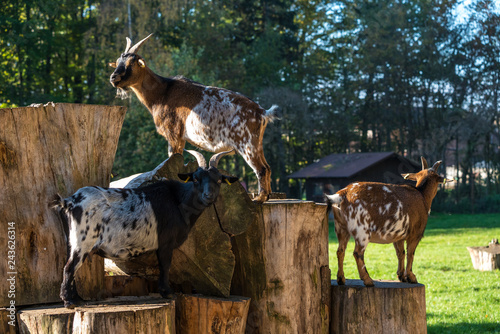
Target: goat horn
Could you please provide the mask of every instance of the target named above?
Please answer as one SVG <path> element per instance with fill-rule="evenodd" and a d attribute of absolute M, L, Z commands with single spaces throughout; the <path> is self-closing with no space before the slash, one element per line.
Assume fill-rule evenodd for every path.
<path fill-rule="evenodd" d="M 423 156 L 421 156 L 422 168 L 422 170 L 424 170 L 428 168 L 428 164 L 426 160 Z"/>
<path fill-rule="evenodd" d="M 127 53 L 135 54 L 144 42 L 152 36 L 154 34 L 151 34 L 149 35 L 140 41 L 132 47 L 129 49 Z"/>
<path fill-rule="evenodd" d="M 234 152 L 234 149 L 231 150 L 218 153 L 211 157 L 210 161 L 209 162 L 209 166 L 217 168 L 219 161 L 222 157 L 231 153 Z"/>
<path fill-rule="evenodd" d="M 124 54 L 127 54 L 132 44 L 132 42 L 130 38 L 128 37 L 126 37 L 127 43 L 127 45 L 125 49 Z"/>
<path fill-rule="evenodd" d="M 185 149 L 183 150 L 189 153 L 195 157 L 198 163 L 199 167 L 206 168 L 207 164 L 206 165 L 206 161 L 204 157 L 200 152 L 192 150 L 185 150 Z"/>
<path fill-rule="evenodd" d="M 443 162 L 441 161 L 437 161 L 433 166 L 431 169 L 436 172 L 437 172 L 437 170 L 441 164 Z"/>

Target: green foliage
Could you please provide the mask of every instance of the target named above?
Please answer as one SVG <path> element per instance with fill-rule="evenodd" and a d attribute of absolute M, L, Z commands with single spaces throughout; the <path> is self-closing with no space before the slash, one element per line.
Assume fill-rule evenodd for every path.
<path fill-rule="evenodd" d="M 272 170 L 273 190 L 301 196 L 300 184 L 286 179 L 287 175 L 328 154 L 336 152 L 394 151 L 417 161 L 422 154 L 430 160 L 454 160 L 462 173 L 460 184 L 437 209 L 452 211 L 468 200 L 476 211 L 488 207 L 491 200 L 500 192 L 499 113 L 499 93 L 500 13 L 494 0 L 474 0 L 466 7 L 467 15 L 457 22 L 454 10 L 463 3 L 457 0 L 433 1 L 422 0 L 392 1 L 339 0 L 335 1 L 275 0 L 265 2 L 249 0 L 213 1 L 158 0 L 100 1 L 49 0 L 40 2 L 4 0 L 0 9 L 0 107 L 10 107 L 50 101 L 105 104 L 123 104 L 129 106 L 114 168 L 122 176 L 147 170 L 165 157 L 165 143 L 155 132 L 151 117 L 134 96 L 128 101 L 117 100 L 109 81 L 110 69 L 106 64 L 116 59 L 124 49 L 126 36 L 136 41 L 152 32 L 155 36 L 139 50 L 155 73 L 165 76 L 182 75 L 207 85 L 219 86 L 240 92 L 259 102 L 266 109 L 277 103 L 281 108 L 280 118 L 268 126 L 265 136 L 265 153 Z M 230 172 L 240 176 L 250 185 L 256 184 L 253 173 L 240 157 L 228 166 Z M 482 181 L 476 178 L 477 162 L 484 162 L 489 176 Z M 465 191 L 472 182 L 472 187 L 486 187 L 486 192 Z"/>
<path fill-rule="evenodd" d="M 482 272 L 473 269 L 471 259 L 466 247 L 475 246 L 486 246 L 492 238 L 500 237 L 499 214 L 454 215 L 434 214 L 430 217 L 424 237 L 417 248 L 413 268 L 419 282 L 425 285 L 428 333 L 473 333 L 500 332 L 500 310 L 498 306 L 500 299 L 500 271 Z M 396 280 L 397 259 L 393 245 L 369 244 L 365 253 L 365 261 L 372 279 Z M 359 279 L 353 255 L 354 242 L 351 238 L 346 251 L 344 266 L 346 278 Z M 330 246 L 329 251 L 332 280 L 336 278 L 337 263 L 336 254 L 338 243 L 335 235 L 333 222 L 330 222 Z"/>

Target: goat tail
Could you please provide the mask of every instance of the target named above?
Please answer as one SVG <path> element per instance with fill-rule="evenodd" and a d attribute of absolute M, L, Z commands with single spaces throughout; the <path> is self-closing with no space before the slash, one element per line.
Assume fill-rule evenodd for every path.
<path fill-rule="evenodd" d="M 332 206 L 338 207 L 338 203 L 339 205 L 343 199 L 343 196 L 339 195 L 341 194 L 335 193 L 337 194 L 330 195 L 324 194 L 324 200 L 327 205 L 327 212 L 331 212 L 330 211 L 332 208 Z"/>
<path fill-rule="evenodd" d="M 277 116 L 277 111 L 278 113 L 280 111 L 280 107 L 277 105 L 272 105 L 272 107 L 265 111 L 264 116 L 263 114 L 264 124 L 264 128 L 266 127 L 269 122 L 273 122 L 274 120 L 279 119 Z"/>
<path fill-rule="evenodd" d="M 48 207 L 54 210 L 56 210 L 59 215 L 63 231 L 64 231 L 67 240 L 69 236 L 69 222 L 67 214 L 68 213 L 64 211 L 68 208 L 68 203 L 58 194 L 56 194 L 50 202 L 49 200 Z"/>
<path fill-rule="evenodd" d="M 55 210 L 60 210 L 64 208 L 65 206 L 65 202 L 63 198 L 58 194 L 56 194 L 50 202 L 49 200 L 48 207 Z"/>

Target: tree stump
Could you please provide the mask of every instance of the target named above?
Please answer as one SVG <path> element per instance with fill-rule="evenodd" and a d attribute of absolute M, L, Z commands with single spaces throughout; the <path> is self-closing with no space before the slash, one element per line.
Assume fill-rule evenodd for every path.
<path fill-rule="evenodd" d="M 270 200 L 261 205 L 258 219 L 243 234 L 233 237 L 233 246 L 237 262 L 232 287 L 232 294 L 246 296 L 252 299 L 249 312 L 246 333 L 328 333 L 330 310 L 330 272 L 328 266 L 328 223 L 326 213 L 326 205 L 297 200 Z"/>
<path fill-rule="evenodd" d="M 15 242 L 15 262 L 0 261 L 0 273 L 15 272 L 15 300 L 17 306 L 49 302 L 58 302 L 63 270 L 67 254 L 67 245 L 64 229 L 56 213 L 47 206 L 57 193 L 63 196 L 68 196 L 81 187 L 89 185 L 108 186 L 112 166 L 120 132 L 126 109 L 124 107 L 74 104 L 50 104 L 32 107 L 0 109 L 0 214 L 1 220 L 0 249 L 8 250 L 8 227 L 13 227 Z M 91 256 L 77 273 L 77 286 L 81 296 L 86 299 L 94 298 L 103 287 L 103 260 L 97 256 Z M 9 306 L 8 292 L 10 283 L 3 279 L 0 283 L 0 307 Z"/>
<path fill-rule="evenodd" d="M 489 246 L 479 247 L 467 247 L 470 254 L 474 269 L 482 271 L 492 271 L 500 268 L 500 244 L 490 244 Z"/>
<path fill-rule="evenodd" d="M 365 287 L 361 280 L 346 280 L 346 285 L 338 285 L 336 280 L 332 280 L 331 316 L 330 333 L 427 333 L 425 294 L 425 286 L 421 284 L 412 284 L 395 281 L 374 281 L 375 287 Z"/>
<path fill-rule="evenodd" d="M 228 297 L 230 293 L 231 281 L 233 276 L 235 261 L 231 243 L 231 236 L 242 234 L 257 217 L 257 205 L 253 203 L 239 182 L 230 185 L 222 184 L 218 198 L 215 204 L 205 210 L 191 231 L 186 241 L 178 249 L 174 250 L 170 272 L 170 278 L 173 289 L 187 293 L 194 292 L 212 296 Z M 198 168 L 197 163 L 193 161 L 185 165 L 183 156 L 176 154 L 160 164 L 152 171 L 112 182 L 110 187 L 126 188 L 143 186 L 157 181 L 162 178 L 180 181 L 177 174 L 192 172 Z M 159 271 L 156 252 L 149 252 L 130 260 L 122 261 L 116 261 L 106 260 L 106 271 L 121 274 L 136 275 L 152 279 L 158 279 Z"/>
<path fill-rule="evenodd" d="M 245 330 L 250 302 L 249 298 L 234 296 L 227 298 L 222 298 L 208 297 L 200 295 L 188 295 L 180 294 L 176 300 L 176 326 L 178 333 L 187 334 L 220 333 L 243 334 Z"/>
<path fill-rule="evenodd" d="M 61 306 L 45 306 L 26 309 L 18 312 L 18 320 L 20 333 L 41 334 L 51 333 L 58 334 L 82 334 L 105 333 L 118 333 L 123 334 L 150 333 L 175 334 L 175 303 L 158 297 L 143 297 L 139 298 L 127 297 L 120 297 L 97 303 L 92 303 L 73 309 L 67 309 Z"/>
<path fill-rule="evenodd" d="M 9 334 L 16 334 L 17 323 L 16 318 L 16 311 L 14 310 L 10 310 L 6 308 L 0 308 L 0 333 Z"/>

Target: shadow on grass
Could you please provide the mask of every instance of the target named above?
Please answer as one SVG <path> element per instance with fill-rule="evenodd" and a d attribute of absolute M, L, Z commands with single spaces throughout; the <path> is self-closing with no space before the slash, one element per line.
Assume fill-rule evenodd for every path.
<path fill-rule="evenodd" d="M 454 333 L 461 334 L 466 333 L 470 334 L 475 333 L 500 333 L 500 324 L 496 323 L 458 323 L 454 324 L 444 324 L 428 325 L 427 329 L 429 334 L 439 334 L 443 333 L 450 334 Z"/>

